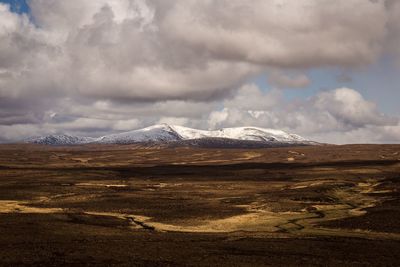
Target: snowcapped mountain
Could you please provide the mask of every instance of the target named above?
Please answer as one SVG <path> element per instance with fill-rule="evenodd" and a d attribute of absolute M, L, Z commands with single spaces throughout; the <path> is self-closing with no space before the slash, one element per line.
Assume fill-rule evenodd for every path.
<path fill-rule="evenodd" d="M 232 146 L 236 144 L 250 144 L 255 145 L 259 144 L 270 145 L 289 145 L 294 144 L 305 145 L 316 144 L 294 134 L 290 134 L 280 130 L 268 129 L 253 127 L 246 127 L 226 128 L 210 131 L 193 129 L 187 127 L 164 124 L 160 124 L 137 130 L 116 134 L 107 135 L 99 138 L 81 137 L 65 135 L 53 135 L 29 139 L 29 143 L 52 145 L 74 145 L 94 143 L 95 144 L 121 144 L 144 143 L 171 143 L 203 146 L 208 143 L 224 145 L 225 144 Z"/>
<path fill-rule="evenodd" d="M 41 144 L 48 145 L 75 145 L 91 143 L 96 141 L 97 139 L 96 138 L 86 137 L 82 137 L 67 135 L 47 135 L 49 136 L 35 137 L 31 138 L 27 140 L 27 143 Z"/>
<path fill-rule="evenodd" d="M 113 134 L 105 136 L 98 138 L 97 143 L 104 143 L 113 144 L 115 143 L 120 144 L 129 143 L 152 142 L 165 142 L 182 140 L 182 137 L 172 127 L 166 124 L 162 124 L 160 125 L 156 125 L 141 129 L 127 132 L 118 134 Z"/>
<path fill-rule="evenodd" d="M 219 130 L 211 131 L 201 131 L 179 126 L 171 126 L 175 129 L 186 139 L 195 139 L 208 137 L 209 138 L 222 138 L 242 140 L 256 141 L 267 142 L 289 142 L 306 141 L 305 139 L 297 135 L 293 134 L 289 134 L 285 132 L 280 130 L 268 129 L 253 127 L 247 127 L 225 128 Z"/>

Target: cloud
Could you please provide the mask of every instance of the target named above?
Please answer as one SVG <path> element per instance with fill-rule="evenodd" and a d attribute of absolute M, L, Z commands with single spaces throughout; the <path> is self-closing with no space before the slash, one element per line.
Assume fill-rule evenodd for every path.
<path fill-rule="evenodd" d="M 353 89 L 347 88 L 340 88 L 320 93 L 306 100 L 296 100 L 288 101 L 283 98 L 281 91 L 275 89 L 265 93 L 255 85 L 244 85 L 233 98 L 225 101 L 221 110 L 214 111 L 209 114 L 208 124 L 210 128 L 229 127 L 234 127 L 238 125 L 251 125 L 270 128 L 282 129 L 302 135 L 308 138 L 324 142 L 342 143 L 351 142 L 400 142 L 399 135 L 395 135 L 400 131 L 400 118 L 390 117 L 380 112 L 374 103 L 366 100 L 360 93 Z M 243 98 L 244 93 L 248 98 Z"/>
<path fill-rule="evenodd" d="M 157 123 L 165 123 L 181 125 L 203 129 L 217 129 L 223 127 L 234 127 L 244 125 L 281 129 L 302 135 L 307 138 L 318 141 L 335 143 L 386 142 L 400 142 L 400 118 L 391 117 L 381 113 L 373 102 L 368 101 L 356 90 L 348 88 L 340 88 L 318 93 L 307 99 L 286 100 L 281 90 L 275 89 L 264 91 L 254 84 L 246 84 L 238 89 L 235 94 L 221 102 L 210 103 L 206 102 L 164 101 L 153 103 L 147 102 L 140 105 L 132 105 L 126 104 L 116 105 L 112 102 L 99 101 L 90 106 L 83 103 L 71 105 L 69 101 L 59 105 L 60 110 L 55 110 L 48 112 L 42 117 L 40 122 L 24 122 L 5 125 L 0 125 L 0 135 L 4 141 L 19 140 L 34 135 L 39 135 L 55 133 L 66 133 L 87 136 L 100 136 L 113 132 L 127 131 Z"/>
<path fill-rule="evenodd" d="M 0 33 L 2 47 L 0 57 L 2 78 L 0 82 L 0 95 L 7 97 L 21 97 L 25 95 L 50 94 L 73 96 L 83 96 L 98 99 L 129 99 L 133 101 L 147 101 L 187 99 L 204 101 L 223 96 L 250 77 L 269 67 L 302 68 L 325 66 L 358 66 L 373 62 L 379 55 L 386 41 L 385 36 L 387 29 L 392 29 L 393 11 L 388 11 L 382 1 L 349 0 L 331 1 L 306 0 L 300 1 L 278 0 L 269 1 L 255 0 L 250 2 L 241 0 L 218 1 L 181 0 L 168 2 L 157 0 L 113 0 L 85 1 L 31 0 L 30 5 L 34 23 L 25 16 L 12 13 L 6 5 L 1 4 L 0 19 L 3 26 Z M 275 79 L 277 84 L 285 84 L 289 87 L 301 87 L 310 83 L 304 75 L 289 79 L 279 74 Z M 352 11 L 357 7 L 357 15 Z"/>
<path fill-rule="evenodd" d="M 394 55 L 397 59 L 397 63 L 400 64 L 400 45 L 399 47 L 400 39 L 400 2 L 395 0 L 388 0 L 384 2 L 388 11 L 387 28 L 387 42 L 385 43 L 386 47 L 386 51 L 387 50 Z"/>
<path fill-rule="evenodd" d="M 184 125 L 188 124 L 188 118 L 180 117 L 161 117 L 159 121 L 156 123 L 160 124 L 164 123 L 172 125 Z"/>
<path fill-rule="evenodd" d="M 115 123 L 113 129 L 117 130 L 118 131 L 129 131 L 136 128 L 140 125 L 140 121 L 137 119 L 130 119 L 126 120 L 120 120 L 116 122 Z"/>
<path fill-rule="evenodd" d="M 375 103 L 370 102 L 365 100 L 360 93 L 352 89 L 346 88 L 340 88 L 333 91 L 327 92 L 323 92 L 317 95 L 314 101 L 314 106 L 317 108 L 330 114 L 343 124 L 352 126 L 353 127 L 361 127 L 367 125 L 386 125 L 392 123 L 394 121 L 378 111 Z"/>
<path fill-rule="evenodd" d="M 388 52 L 400 55 L 399 44 L 399 5 L 397 1 L 331 0 L 249 0 L 178 0 L 174 1 L 154 0 L 101 0 L 93 1 L 29 0 L 31 16 L 12 13 L 8 5 L 0 4 L 0 134 L 3 140 L 13 140 L 35 134 L 66 132 L 99 135 L 114 131 L 121 131 L 163 121 L 204 128 L 243 124 L 284 128 L 309 135 L 326 132 L 388 127 L 386 132 L 397 133 L 392 119 L 378 112 L 375 106 L 350 89 L 320 93 L 310 100 L 287 102 L 278 89 L 264 93 L 255 85 L 246 85 L 247 81 L 259 74 L 276 70 L 270 74 L 270 82 L 277 88 L 295 88 L 306 87 L 312 82 L 304 73 L 313 68 L 334 67 L 349 69 L 370 64 Z"/>
<path fill-rule="evenodd" d="M 305 75 L 303 74 L 287 74 L 277 71 L 273 71 L 269 73 L 268 78 L 268 83 L 278 88 L 304 88 L 310 85 L 311 83 L 310 79 Z"/>
<path fill-rule="evenodd" d="M 229 113 L 229 109 L 227 108 L 222 109 L 224 110 L 218 111 L 212 111 L 209 116 L 208 122 L 209 128 L 214 129 L 212 128 L 216 128 L 219 125 L 223 124 L 228 118 L 230 114 Z"/>

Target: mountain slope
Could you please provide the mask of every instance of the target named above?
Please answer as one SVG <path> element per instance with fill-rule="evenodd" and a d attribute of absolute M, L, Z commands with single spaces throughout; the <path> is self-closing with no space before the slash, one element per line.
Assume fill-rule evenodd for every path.
<path fill-rule="evenodd" d="M 277 141 L 280 142 L 285 142 L 306 141 L 306 139 L 294 134 L 289 134 L 281 130 L 267 129 L 255 127 L 245 127 L 225 128 L 218 130 L 210 131 L 198 130 L 180 126 L 169 126 L 173 129 L 178 133 L 186 140 L 204 138 L 222 138 L 242 140 L 260 141 L 271 142 Z"/>
<path fill-rule="evenodd" d="M 226 128 L 210 131 L 193 129 L 188 127 L 160 124 L 137 130 L 116 134 L 107 135 L 99 138 L 81 137 L 66 135 L 53 135 L 35 138 L 28 140 L 29 143 L 52 145 L 75 145 L 92 143 L 97 144 L 121 144 L 144 143 L 171 143 L 200 146 L 207 146 L 207 144 L 216 145 L 222 147 L 226 145 L 232 147 L 237 145 L 246 147 L 248 144 L 252 147 L 263 146 L 269 146 L 297 144 L 309 145 L 314 143 L 299 136 L 294 134 L 290 134 L 280 130 L 259 128 L 257 127 L 246 127 Z"/>
<path fill-rule="evenodd" d="M 166 124 L 162 124 L 160 125 L 156 125 L 141 129 L 127 132 L 118 134 L 113 134 L 101 137 L 97 139 L 96 143 L 118 144 L 122 144 L 144 142 L 165 142 L 182 140 L 182 137 L 170 126 Z"/>
<path fill-rule="evenodd" d="M 85 144 L 89 143 L 96 142 L 97 138 L 86 137 L 82 137 L 67 135 L 49 135 L 47 136 L 37 137 L 31 138 L 27 140 L 27 143 L 41 144 L 46 145 L 72 145 Z"/>

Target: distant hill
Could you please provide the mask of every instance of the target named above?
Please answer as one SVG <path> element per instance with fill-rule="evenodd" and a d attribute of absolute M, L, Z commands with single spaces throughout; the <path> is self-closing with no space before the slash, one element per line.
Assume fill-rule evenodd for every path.
<path fill-rule="evenodd" d="M 59 145 L 104 144 L 134 144 L 138 143 L 149 144 L 165 144 L 173 146 L 222 147 L 241 147 L 246 148 L 269 147 L 273 147 L 293 145 L 314 145 L 318 143 L 306 139 L 298 135 L 287 133 L 281 130 L 259 128 L 257 127 L 244 127 L 226 128 L 211 131 L 199 130 L 181 126 L 163 124 L 159 124 L 145 128 L 122 133 L 108 135 L 97 138 L 72 136 L 70 135 L 50 135 L 31 138 L 26 142 L 31 143 L 49 145 Z"/>

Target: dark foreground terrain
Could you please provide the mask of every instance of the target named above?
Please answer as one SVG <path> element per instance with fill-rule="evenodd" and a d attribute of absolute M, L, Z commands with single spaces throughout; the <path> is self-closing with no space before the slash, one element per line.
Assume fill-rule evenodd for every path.
<path fill-rule="evenodd" d="M 171 148 L 126 146 L 49 147 L 29 145 L 2 145 L 0 149 L 0 266 L 57 266 L 61 265 L 136 266 L 398 266 L 400 259 L 400 145 L 373 145 L 327 146 L 243 150 L 231 149 Z"/>

